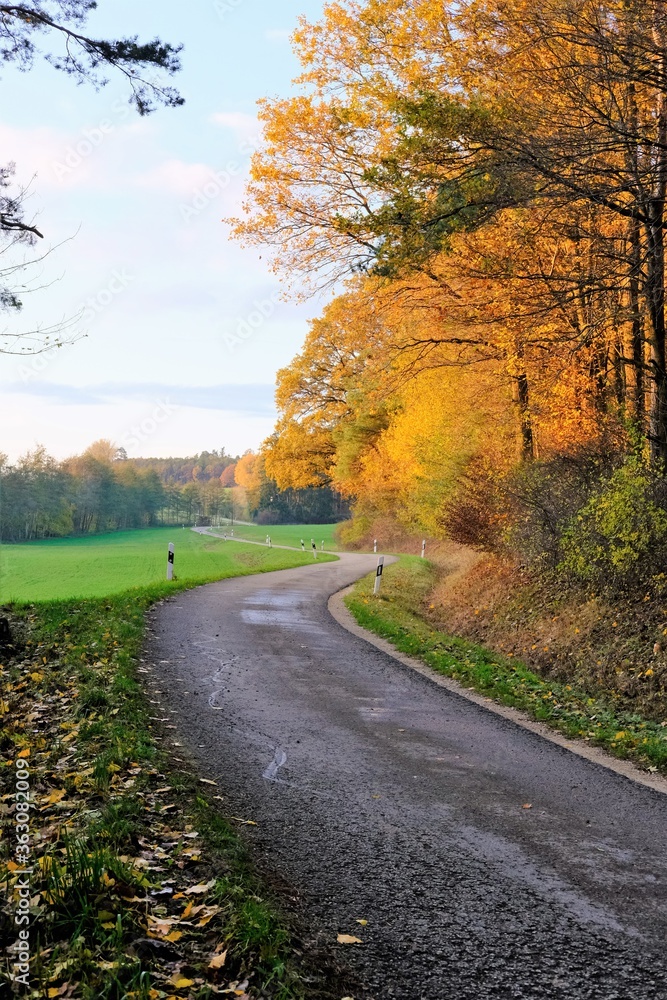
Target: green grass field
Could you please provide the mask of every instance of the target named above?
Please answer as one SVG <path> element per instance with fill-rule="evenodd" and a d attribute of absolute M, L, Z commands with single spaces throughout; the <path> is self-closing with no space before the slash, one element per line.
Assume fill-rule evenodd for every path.
<path fill-rule="evenodd" d="M 312 563 L 312 554 L 242 545 L 199 535 L 188 529 L 176 528 L 157 528 L 148 530 L 123 532 L 100 536 L 1 546 L 0 551 L 0 602 L 28 602 L 89 597 L 100 597 L 122 592 L 134 587 L 143 587 L 165 580 L 168 544 L 173 541 L 176 547 L 175 572 L 179 582 L 203 583 L 224 578 L 287 568 Z M 257 528 L 260 541 L 265 538 L 266 530 Z M 320 528 L 319 542 L 327 537 Z M 272 537 L 278 542 L 274 528 Z M 294 530 L 310 531 L 308 527 Z"/>
<path fill-rule="evenodd" d="M 300 542 L 303 537 L 307 550 L 311 544 L 311 539 L 314 539 L 319 550 L 323 540 L 325 551 L 339 551 L 340 547 L 334 536 L 338 524 L 323 525 L 282 525 L 262 526 L 234 524 L 234 538 L 264 542 L 267 534 L 271 536 L 274 545 L 284 545 L 300 548 Z M 232 531 L 230 525 L 226 527 L 211 529 L 219 533 Z"/>

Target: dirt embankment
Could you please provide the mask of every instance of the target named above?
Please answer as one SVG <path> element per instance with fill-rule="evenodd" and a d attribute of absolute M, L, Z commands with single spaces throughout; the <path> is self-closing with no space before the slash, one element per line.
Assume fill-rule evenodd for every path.
<path fill-rule="evenodd" d="M 427 557 L 437 568 L 437 582 L 422 610 L 435 627 L 480 643 L 511 658 L 517 657 L 542 676 L 569 683 L 594 695 L 607 695 L 620 709 L 635 711 L 651 719 L 667 720 L 667 595 L 633 593 L 617 598 L 563 589 L 562 581 L 537 577 L 510 561 L 451 542 L 427 540 Z M 376 522 L 358 544 L 366 549 L 377 537 L 382 550 L 417 555 L 421 550 L 422 536 L 409 536 L 389 521 Z"/>

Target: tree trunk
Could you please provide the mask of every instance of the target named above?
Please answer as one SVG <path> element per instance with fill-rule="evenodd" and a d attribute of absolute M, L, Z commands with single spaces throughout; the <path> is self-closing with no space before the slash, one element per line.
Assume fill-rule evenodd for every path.
<path fill-rule="evenodd" d="M 655 463 L 667 460 L 667 379 L 665 369 L 664 262 L 664 249 L 661 225 L 654 227 L 654 240 L 650 250 L 652 259 L 649 263 L 649 276 L 647 292 L 651 322 L 650 349 L 650 397 L 648 434 L 650 445 L 651 460 Z"/>
<path fill-rule="evenodd" d="M 512 390 L 513 400 L 517 411 L 519 427 L 519 444 L 520 458 L 522 462 L 532 462 L 536 456 L 535 440 L 530 403 L 530 393 L 528 377 L 525 369 L 523 344 L 517 342 L 511 365 Z"/>
<path fill-rule="evenodd" d="M 640 298 L 641 255 L 640 230 L 636 220 L 632 220 L 630 231 L 630 271 L 629 286 L 631 331 L 629 356 L 631 360 L 632 372 L 630 405 L 633 415 L 640 428 L 644 429 L 645 411 L 644 357 L 644 336 Z"/>
<path fill-rule="evenodd" d="M 651 322 L 650 351 L 650 374 L 651 382 L 649 424 L 649 438 L 651 459 L 653 463 L 664 463 L 667 459 L 667 373 L 665 369 L 665 257 L 664 236 L 665 200 L 667 192 L 667 94 L 659 90 L 657 102 L 658 123 L 656 148 L 657 158 L 655 184 L 649 208 L 649 222 L 647 229 L 649 255 L 647 270 L 647 297 Z M 654 42 L 659 56 L 661 75 L 665 79 L 667 67 L 666 31 L 665 12 L 661 4 L 653 3 Z"/>
<path fill-rule="evenodd" d="M 521 457 L 523 462 L 531 462 L 535 457 L 535 446 L 531 414 L 529 402 L 529 386 L 526 374 L 522 373 L 515 379 L 516 391 L 516 402 L 519 413 L 520 427 Z"/>

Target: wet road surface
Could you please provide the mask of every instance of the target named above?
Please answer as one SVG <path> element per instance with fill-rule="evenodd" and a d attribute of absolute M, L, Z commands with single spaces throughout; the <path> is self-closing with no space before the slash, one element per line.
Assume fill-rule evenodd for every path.
<path fill-rule="evenodd" d="M 182 594 L 153 610 L 148 655 L 157 685 L 202 773 L 218 780 L 228 813 L 258 822 L 249 835 L 264 864 L 299 892 L 307 919 L 353 969 L 360 983 L 354 1000 L 475 1000 L 520 998 L 562 1000 L 667 1000 L 667 796 L 589 762 L 438 686 L 342 628 L 327 612 L 327 597 L 375 567 L 374 556 L 347 555 L 339 562 L 226 581 Z M 361 938 L 362 945 L 334 945 L 339 932 Z"/>

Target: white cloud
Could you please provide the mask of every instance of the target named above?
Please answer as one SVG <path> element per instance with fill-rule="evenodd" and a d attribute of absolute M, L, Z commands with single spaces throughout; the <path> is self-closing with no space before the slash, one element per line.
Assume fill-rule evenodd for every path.
<path fill-rule="evenodd" d="M 133 144 L 150 134 L 151 125 L 142 121 L 123 124 L 126 116 L 125 106 L 115 102 L 108 115 L 76 132 L 54 129 L 49 127 L 23 128 L 0 123 L 0 147 L 9 151 L 8 159 L 17 164 L 17 182 L 27 186 L 35 178 L 34 188 L 39 191 L 74 189 L 89 186 L 108 188 L 117 183 L 118 165 L 114 162 L 116 158 L 111 152 L 112 146 L 132 137 Z"/>
<path fill-rule="evenodd" d="M 0 419 L 7 431 L 3 438 L 3 448 L 13 461 L 27 449 L 43 443 L 49 453 L 60 459 L 82 452 L 94 440 L 105 437 L 124 444 L 131 455 L 160 457 L 194 454 L 208 448 L 224 446 L 228 452 L 241 454 L 249 448 L 254 448 L 272 432 L 275 420 L 272 416 L 263 417 L 231 412 L 167 405 L 157 397 L 135 402 L 97 405 L 73 405 L 51 404 L 28 396 L 14 395 L 8 399 L 0 399 Z M 156 420 L 155 410 L 164 407 Z"/>
<path fill-rule="evenodd" d="M 23 185 L 27 185 L 35 178 L 40 189 L 46 186 L 61 186 L 56 174 L 56 166 L 60 161 L 64 161 L 74 138 L 68 133 L 47 127 L 31 128 L 19 128 L 0 123 L 0 146 L 9 152 L 8 158 L 16 164 L 16 180 Z M 77 171 L 77 183 L 90 174 L 90 162 L 80 165 L 86 169 Z M 73 175 L 73 171 L 67 170 L 68 176 Z"/>
<path fill-rule="evenodd" d="M 260 144 L 261 130 L 258 120 L 252 115 L 247 115 L 242 111 L 220 111 L 212 115 L 209 120 L 214 124 L 236 133 L 236 137 L 240 144 L 240 149 L 244 152 L 254 149 Z"/>
<path fill-rule="evenodd" d="M 218 112 L 210 115 L 210 121 L 223 127 L 230 128 L 237 131 L 246 131 L 252 128 L 257 128 L 257 118 L 242 112 Z"/>
<path fill-rule="evenodd" d="M 275 29 L 267 29 L 264 33 L 265 40 L 266 39 L 273 42 L 282 43 L 288 42 L 292 34 L 292 29 L 273 28 Z"/>
<path fill-rule="evenodd" d="M 215 174 L 214 168 L 202 163 L 190 163 L 177 159 L 171 159 L 165 161 L 147 172 L 135 175 L 133 183 L 137 186 L 163 191 L 183 197 L 187 197 L 210 181 Z"/>

